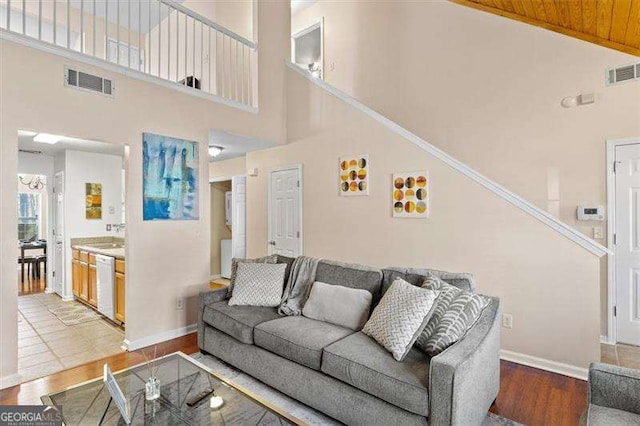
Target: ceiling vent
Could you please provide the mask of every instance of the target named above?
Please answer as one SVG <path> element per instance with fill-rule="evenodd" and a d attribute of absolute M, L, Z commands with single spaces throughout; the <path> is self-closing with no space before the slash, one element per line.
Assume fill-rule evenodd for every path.
<path fill-rule="evenodd" d="M 107 79 L 99 76 L 86 73 L 66 67 L 65 70 L 64 80 L 65 86 L 77 88 L 83 90 L 101 94 L 113 97 L 115 88 L 112 80 Z"/>
<path fill-rule="evenodd" d="M 640 62 L 636 62 L 638 63 L 630 64 L 614 68 L 607 69 L 607 84 L 610 85 L 630 81 L 636 80 L 640 80 Z"/>

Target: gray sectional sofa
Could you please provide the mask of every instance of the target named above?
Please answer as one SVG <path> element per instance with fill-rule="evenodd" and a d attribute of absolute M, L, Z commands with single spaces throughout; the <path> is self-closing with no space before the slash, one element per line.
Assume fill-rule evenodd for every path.
<path fill-rule="evenodd" d="M 201 350 L 224 361 L 297 400 L 346 424 L 361 425 L 429 424 L 436 425 L 480 425 L 497 395 L 499 386 L 499 352 L 500 348 L 499 299 L 493 297 L 478 320 L 462 339 L 437 356 L 430 358 L 415 346 L 401 363 L 373 339 L 362 333 L 301 316 L 280 316 L 275 308 L 228 305 L 226 288 L 200 293 L 198 319 L 198 344 Z M 401 277 L 415 285 L 421 285 L 428 271 L 453 285 L 474 292 L 475 284 L 471 276 L 423 269 L 390 268 L 383 270 L 320 260 L 316 272 L 316 281 L 368 290 L 373 294 L 372 310 L 396 277 Z M 291 264 L 294 259 L 279 257 L 278 262 Z"/>

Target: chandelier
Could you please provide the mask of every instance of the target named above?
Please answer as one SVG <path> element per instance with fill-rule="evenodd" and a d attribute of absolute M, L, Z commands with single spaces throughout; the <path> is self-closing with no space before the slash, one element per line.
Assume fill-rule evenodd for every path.
<path fill-rule="evenodd" d="M 20 183 L 28 187 L 29 189 L 34 190 L 41 190 L 45 185 L 45 183 L 41 176 L 37 176 L 32 176 L 30 180 L 26 181 L 25 180 L 23 176 L 19 176 L 19 179 Z"/>

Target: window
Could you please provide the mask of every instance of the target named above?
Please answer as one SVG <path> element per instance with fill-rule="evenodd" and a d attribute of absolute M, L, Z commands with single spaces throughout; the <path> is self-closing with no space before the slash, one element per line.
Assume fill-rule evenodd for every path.
<path fill-rule="evenodd" d="M 41 206 L 41 194 L 37 193 L 18 193 L 18 236 L 19 240 L 25 240 L 36 239 L 40 236 Z"/>

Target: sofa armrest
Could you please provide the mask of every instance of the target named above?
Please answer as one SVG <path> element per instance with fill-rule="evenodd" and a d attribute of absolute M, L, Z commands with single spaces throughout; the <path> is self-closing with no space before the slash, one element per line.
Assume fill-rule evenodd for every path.
<path fill-rule="evenodd" d="M 640 370 L 637 370 L 599 363 L 592 363 L 589 368 L 588 389 L 588 400 L 590 404 L 616 409 L 637 414 L 640 414 Z"/>
<path fill-rule="evenodd" d="M 476 323 L 461 340 L 440 354 L 432 358 L 430 364 L 429 405 L 429 424 L 444 425 L 460 425 L 481 424 L 498 393 L 500 381 L 500 299 L 492 297 L 490 303 L 484 310 Z"/>
<path fill-rule="evenodd" d="M 228 287 L 224 287 L 209 291 L 204 291 L 199 293 L 198 313 L 197 328 L 197 337 L 198 345 L 200 349 L 204 349 L 204 326 L 203 315 L 205 307 L 209 304 L 225 300 L 227 295 Z"/>

